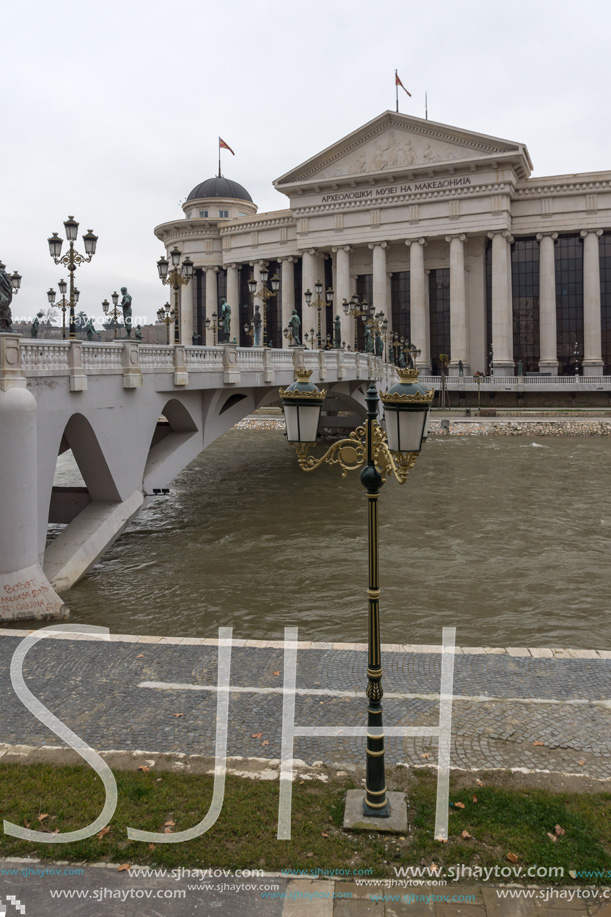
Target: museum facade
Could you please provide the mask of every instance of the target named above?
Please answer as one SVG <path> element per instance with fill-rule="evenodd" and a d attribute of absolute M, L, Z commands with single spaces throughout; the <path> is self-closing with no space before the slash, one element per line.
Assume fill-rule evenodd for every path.
<path fill-rule="evenodd" d="M 223 296 L 232 307 L 231 334 L 243 347 L 253 342 L 245 328 L 252 321 L 254 301 L 247 282 L 254 276 L 260 291 L 262 268 L 279 279 L 277 294 L 267 301 L 266 342 L 277 348 L 290 345 L 284 331 L 295 308 L 310 340 L 320 314 L 323 343 L 338 314 L 345 347 L 362 346 L 362 327 L 341 305 L 356 295 L 387 317 L 389 328 L 421 350 L 416 363 L 426 373 L 438 373 L 440 353 L 450 355 L 449 374 L 487 372 L 505 376 L 518 373 L 611 375 L 611 171 L 532 178 L 532 163 L 525 145 L 394 112 L 387 111 L 274 181 L 274 187 L 288 197 L 289 209 L 260 214 L 245 188 L 233 181 L 216 176 L 194 187 L 184 204 L 182 217 L 154 228 L 168 253 L 175 247 L 194 261 L 194 279 L 181 289 L 181 341 L 213 344 L 213 330 L 206 331 L 205 319 L 217 315 Z M 334 302 L 319 310 L 306 303 L 305 290 L 315 291 L 315 284 L 334 290 Z"/>

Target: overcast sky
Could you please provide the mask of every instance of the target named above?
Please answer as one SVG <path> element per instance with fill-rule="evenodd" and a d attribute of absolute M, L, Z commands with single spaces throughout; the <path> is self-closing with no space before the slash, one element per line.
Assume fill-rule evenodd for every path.
<path fill-rule="evenodd" d="M 394 68 L 413 97 L 400 93 L 400 111 L 423 117 L 427 89 L 430 119 L 527 144 L 537 176 L 611 169 L 608 71 L 611 7 L 605 0 L 427 0 L 312 0 L 298 3 L 275 0 L 184 0 L 180 3 L 131 0 L 78 3 L 67 0 L 13 0 L 3 11 L 2 74 L 3 126 L 0 156 L 2 167 L 2 218 L 0 222 L 0 260 L 23 274 L 22 289 L 13 302 L 13 317 L 30 316 L 47 305 L 46 290 L 67 273 L 51 261 L 46 240 L 53 230 L 63 235 L 63 220 L 72 213 L 84 231 L 91 227 L 99 236 L 97 256 L 76 271 L 82 309 L 93 316 L 101 313 L 100 301 L 124 284 L 133 295 L 135 316 L 153 316 L 168 297 L 157 276 L 156 261 L 164 250 L 152 233 L 155 225 L 182 215 L 180 204 L 196 184 L 216 173 L 219 134 L 237 154 L 223 153 L 223 173 L 246 187 L 261 210 L 283 209 L 289 201 L 273 189 L 272 180 L 395 104 Z"/>

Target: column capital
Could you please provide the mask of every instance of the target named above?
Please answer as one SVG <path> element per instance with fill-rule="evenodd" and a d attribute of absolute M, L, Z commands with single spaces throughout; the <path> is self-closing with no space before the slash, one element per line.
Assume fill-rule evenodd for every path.
<path fill-rule="evenodd" d="M 296 256 L 292 255 L 282 255 L 284 256 L 279 256 L 275 259 L 281 263 L 285 262 L 290 263 L 294 263 L 298 260 Z"/>
<path fill-rule="evenodd" d="M 352 250 L 352 246 L 348 245 L 344 245 L 340 246 L 333 246 L 331 250 L 332 252 L 336 253 L 339 251 L 349 252 Z"/>
<path fill-rule="evenodd" d="M 504 236 L 511 245 L 515 240 L 513 236 L 509 230 L 496 230 L 487 232 L 487 237 L 492 240 L 496 236 Z"/>
<path fill-rule="evenodd" d="M 384 249 L 388 247 L 388 242 L 384 241 L 380 241 L 382 242 L 372 242 L 368 243 L 368 247 L 373 250 L 373 249 L 377 247 L 382 247 L 380 248 Z"/>
<path fill-rule="evenodd" d="M 445 241 L 449 243 L 453 240 L 458 240 L 463 243 L 466 241 L 467 237 L 463 232 L 459 234 L 447 235 L 445 237 Z"/>
<path fill-rule="evenodd" d="M 220 269 L 221 268 L 217 265 L 205 265 L 204 267 L 206 271 L 213 271 L 218 273 Z"/>
<path fill-rule="evenodd" d="M 582 230 L 579 235 L 583 238 L 590 234 L 594 234 L 599 237 L 603 235 L 603 230 L 601 229 L 596 230 L 592 229 L 590 230 Z"/>
<path fill-rule="evenodd" d="M 302 254 L 315 255 L 318 253 L 316 248 L 307 248 L 303 250 Z"/>
<path fill-rule="evenodd" d="M 239 264 L 235 262 L 231 262 L 226 265 L 227 268 L 236 269 L 240 267 L 240 264 Z"/>
<path fill-rule="evenodd" d="M 410 246 L 414 243 L 415 245 L 415 243 L 419 244 L 424 247 L 427 243 L 427 240 L 423 237 L 416 239 L 409 239 L 405 240 L 405 245 L 409 247 Z"/>
<path fill-rule="evenodd" d="M 545 233 L 538 233 L 536 236 L 537 242 L 541 242 L 543 238 L 549 237 L 555 242 L 558 238 L 558 232 L 547 232 Z"/>

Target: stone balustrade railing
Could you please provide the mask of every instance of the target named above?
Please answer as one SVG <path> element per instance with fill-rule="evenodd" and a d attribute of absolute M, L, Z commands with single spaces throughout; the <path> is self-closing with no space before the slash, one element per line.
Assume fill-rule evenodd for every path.
<path fill-rule="evenodd" d="M 371 355 L 340 351 L 311 351 L 301 347 L 279 350 L 260 348 L 241 348 L 234 345 L 221 345 L 213 347 L 189 346 L 146 345 L 130 340 L 105 343 L 74 341 L 23 340 L 17 335 L 2 335 L 4 345 L 0 354 L 0 386 L 5 378 L 32 380 L 50 376 L 70 377 L 70 391 L 84 391 L 87 387 L 87 377 L 94 375 L 122 375 L 124 388 L 137 388 L 143 384 L 143 377 L 150 374 L 172 374 L 174 386 L 189 386 L 191 374 L 214 373 L 221 375 L 224 384 L 240 383 L 242 373 L 262 374 L 257 384 L 274 384 L 276 372 L 291 373 L 297 365 L 303 364 L 313 369 L 313 379 L 320 381 L 348 378 L 365 380 L 372 377 L 387 382 L 394 380 L 394 368 Z"/>

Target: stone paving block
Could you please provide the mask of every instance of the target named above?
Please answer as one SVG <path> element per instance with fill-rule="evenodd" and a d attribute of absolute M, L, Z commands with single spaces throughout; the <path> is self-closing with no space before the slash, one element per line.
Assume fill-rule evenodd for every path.
<path fill-rule="evenodd" d="M 138 638 L 137 642 L 143 644 L 157 644 L 161 642 L 162 638 L 161 636 L 149 636 L 143 635 Z"/>
<path fill-rule="evenodd" d="M 333 917 L 367 917 L 367 915 L 373 915 L 373 917 L 384 917 L 385 909 L 384 901 L 377 901 L 358 899 L 356 900 L 338 900 L 334 901 Z M 310 913 L 308 910 L 308 917 Z"/>
<path fill-rule="evenodd" d="M 422 653 L 429 653 L 440 654 L 442 649 L 441 645 L 421 645 L 421 649 Z"/>
<path fill-rule="evenodd" d="M 533 658 L 550 658 L 554 655 L 551 649 L 547 648 L 530 648 L 530 653 Z"/>
<path fill-rule="evenodd" d="M 599 658 L 597 650 L 573 650 L 575 658 Z"/>
<path fill-rule="evenodd" d="M 435 917 L 435 903 L 432 901 L 426 901 L 417 901 L 385 902 L 385 917 Z M 415 887 L 412 893 L 425 895 L 425 892 L 418 892 Z"/>
<path fill-rule="evenodd" d="M 193 646 L 196 645 L 200 645 L 201 638 L 187 637 L 181 639 L 181 645 L 185 646 L 189 645 Z M 234 641 L 233 643 L 234 647 L 239 645 L 239 641 Z"/>
<path fill-rule="evenodd" d="M 482 647 L 462 647 L 463 654 L 468 655 L 486 655 L 486 648 Z"/>
<path fill-rule="evenodd" d="M 334 883 L 329 881 L 304 879 L 298 879 L 289 881 L 286 892 L 287 896 L 283 912 L 283 917 L 333 917 L 334 905 L 333 897 Z"/>
<path fill-rule="evenodd" d="M 489 886 L 482 886 L 481 892 L 486 909 L 487 917 L 543 917 L 545 911 L 542 903 L 532 899 L 528 899 L 524 897 L 514 898 L 500 898 L 497 893 L 497 889 Z"/>
<path fill-rule="evenodd" d="M 487 917 L 485 906 L 475 905 L 459 902 L 449 902 L 445 903 L 435 902 L 435 909 L 434 911 L 435 917 Z"/>
<path fill-rule="evenodd" d="M 611 659 L 611 651 L 603 650 L 598 650 L 597 653 L 599 657 L 599 658 L 606 659 Z"/>
<path fill-rule="evenodd" d="M 486 650 L 486 654 L 493 655 L 502 655 L 506 654 L 506 649 L 502 647 L 487 647 Z"/>
<path fill-rule="evenodd" d="M 160 644 L 180 645 L 182 638 L 174 637 L 163 637 L 160 642 Z"/>
<path fill-rule="evenodd" d="M 520 647 L 507 647 L 507 655 L 515 657 L 525 657 L 530 656 L 530 652 L 528 648 Z"/>
<path fill-rule="evenodd" d="M 555 658 L 574 658 L 570 650 L 562 648 L 552 648 L 552 653 Z"/>

